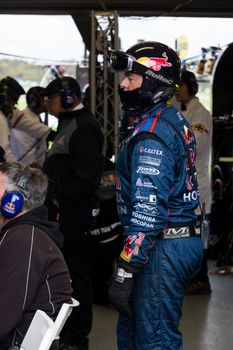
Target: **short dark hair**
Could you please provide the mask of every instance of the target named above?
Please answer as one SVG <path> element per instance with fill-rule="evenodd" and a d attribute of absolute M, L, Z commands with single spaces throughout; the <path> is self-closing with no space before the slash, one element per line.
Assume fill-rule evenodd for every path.
<path fill-rule="evenodd" d="M 41 94 L 44 89 L 43 87 L 38 86 L 34 86 L 29 89 L 26 94 L 26 101 L 28 106 L 31 107 L 35 108 L 40 106 L 40 105 L 42 98 Z"/>
<path fill-rule="evenodd" d="M 0 83 L 3 88 L 5 87 L 6 93 L 7 96 L 14 100 L 18 100 L 18 99 L 21 95 L 25 94 L 25 91 L 21 85 L 13 78 L 9 76 L 7 76 L 0 81 Z"/>
<path fill-rule="evenodd" d="M 72 77 L 66 76 L 65 77 L 57 78 L 50 82 L 44 89 L 41 94 L 42 97 L 49 97 L 56 94 L 61 94 L 59 93 L 65 90 L 72 90 L 74 93 L 76 97 L 80 98 L 81 96 L 81 91 L 80 86 L 77 80 Z"/>

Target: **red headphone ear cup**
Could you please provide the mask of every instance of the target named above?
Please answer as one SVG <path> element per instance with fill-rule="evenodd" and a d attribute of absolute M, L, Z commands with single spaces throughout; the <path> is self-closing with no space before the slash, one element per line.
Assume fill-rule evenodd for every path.
<path fill-rule="evenodd" d="M 12 218 L 18 215 L 18 213 L 20 213 L 23 207 L 24 203 L 24 199 L 23 194 L 17 191 L 13 191 L 11 192 L 7 192 L 3 197 L 1 200 L 0 210 L 3 217 L 8 218 Z"/>

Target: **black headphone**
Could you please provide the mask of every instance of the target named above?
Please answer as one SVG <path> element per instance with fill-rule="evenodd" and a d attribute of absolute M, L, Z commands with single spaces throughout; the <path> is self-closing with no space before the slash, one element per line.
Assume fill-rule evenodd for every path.
<path fill-rule="evenodd" d="M 190 80 L 187 84 L 189 94 L 192 95 L 196 95 L 196 94 L 198 91 L 198 85 L 196 81 L 196 78 L 195 80 L 191 79 Z"/>
<path fill-rule="evenodd" d="M 196 93 L 198 92 L 198 84 L 195 75 L 190 71 L 183 70 L 181 74 L 181 82 L 186 84 L 188 89 L 188 93 L 192 96 L 197 94 Z"/>
<path fill-rule="evenodd" d="M 62 90 L 60 92 L 61 104 L 64 109 L 69 109 L 73 107 L 77 99 L 77 97 L 73 88 L 70 87 L 69 84 L 68 80 L 64 77 L 60 78 L 62 86 Z"/>
<path fill-rule="evenodd" d="M 41 95 L 42 90 L 43 92 L 43 88 L 38 86 L 37 86 L 29 89 L 26 95 L 26 101 L 29 106 L 34 109 L 38 108 L 40 106 L 42 98 Z"/>
<path fill-rule="evenodd" d="M 0 108 L 8 107 L 11 103 L 11 98 L 9 96 L 9 91 L 8 91 L 9 89 L 7 85 L 3 83 L 0 83 Z"/>
<path fill-rule="evenodd" d="M 21 191 L 8 191 L 10 192 L 5 192 L 5 193 L 1 200 L 0 205 L 0 211 L 3 217 L 8 218 L 12 218 L 18 215 L 22 210 L 24 206 L 25 202 L 25 197 Z M 25 173 L 25 168 L 23 168 L 15 183 L 20 189 L 25 190 L 27 186 L 28 178 L 26 174 Z"/>

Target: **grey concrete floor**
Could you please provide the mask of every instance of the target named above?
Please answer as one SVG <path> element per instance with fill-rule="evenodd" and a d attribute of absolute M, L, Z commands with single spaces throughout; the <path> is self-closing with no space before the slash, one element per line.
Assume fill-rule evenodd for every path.
<path fill-rule="evenodd" d="M 185 298 L 182 318 L 180 328 L 183 334 L 184 346 L 184 350 L 233 350 L 233 276 L 221 276 L 211 275 L 210 277 L 212 292 L 211 296 L 200 295 L 186 296 Z M 117 318 L 117 314 L 113 309 L 98 305 L 94 305 L 94 318 L 93 329 L 90 338 L 90 350 L 117 350 L 115 333 Z"/>

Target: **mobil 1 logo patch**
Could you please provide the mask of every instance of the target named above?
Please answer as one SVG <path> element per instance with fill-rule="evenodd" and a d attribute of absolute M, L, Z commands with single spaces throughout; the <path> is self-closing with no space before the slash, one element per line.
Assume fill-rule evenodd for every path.
<path fill-rule="evenodd" d="M 161 172 L 157 169 L 153 167 L 139 166 L 138 165 L 136 172 L 140 174 L 150 175 L 154 176 L 155 175 L 159 175 L 160 173 Z"/>

